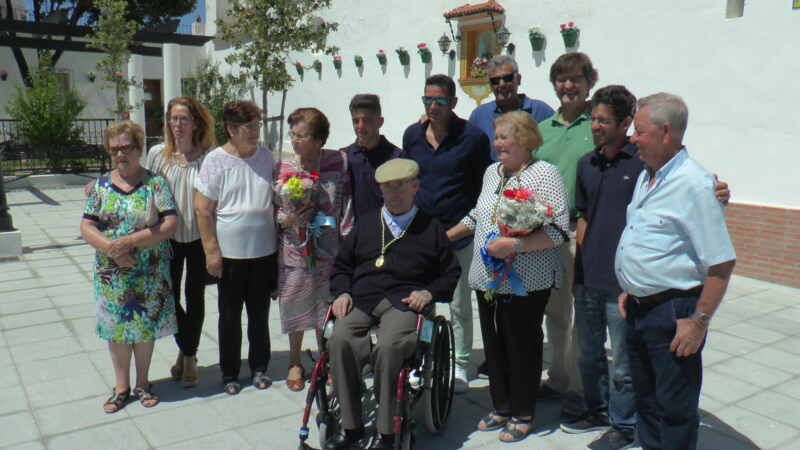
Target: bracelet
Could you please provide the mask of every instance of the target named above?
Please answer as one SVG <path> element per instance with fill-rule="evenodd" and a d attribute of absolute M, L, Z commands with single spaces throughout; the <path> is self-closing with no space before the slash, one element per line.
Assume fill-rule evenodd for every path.
<path fill-rule="evenodd" d="M 522 253 L 524 249 L 524 245 L 521 239 L 519 238 L 514 238 L 514 242 L 513 247 L 515 252 L 518 253 Z"/>

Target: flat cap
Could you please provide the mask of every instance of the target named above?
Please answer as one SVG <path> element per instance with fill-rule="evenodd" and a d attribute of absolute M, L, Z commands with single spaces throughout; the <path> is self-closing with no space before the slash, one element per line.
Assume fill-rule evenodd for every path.
<path fill-rule="evenodd" d="M 414 160 L 403 158 L 394 158 L 384 163 L 377 168 L 375 174 L 375 180 L 379 183 L 383 183 L 411 178 L 417 176 L 419 172 L 419 166 Z"/>

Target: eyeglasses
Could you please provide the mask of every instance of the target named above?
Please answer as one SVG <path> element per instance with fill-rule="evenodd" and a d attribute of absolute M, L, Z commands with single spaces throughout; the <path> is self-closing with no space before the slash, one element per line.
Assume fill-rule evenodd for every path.
<path fill-rule="evenodd" d="M 260 120 L 256 120 L 244 124 L 238 125 L 240 128 L 244 128 L 249 131 L 255 131 L 260 129 L 262 125 L 262 121 Z"/>
<path fill-rule="evenodd" d="M 439 106 L 446 106 L 450 103 L 450 98 L 442 96 L 437 97 L 431 96 L 421 96 L 422 102 L 425 106 L 429 106 L 435 103 Z"/>
<path fill-rule="evenodd" d="M 181 125 L 193 123 L 193 118 L 191 117 L 187 117 L 181 116 L 179 117 L 170 117 L 169 116 L 168 121 L 170 124 L 174 124 Z"/>
<path fill-rule="evenodd" d="M 131 145 L 127 145 L 111 147 L 108 150 L 111 155 L 114 155 L 118 153 L 121 153 L 125 155 L 128 155 L 138 148 L 134 145 L 130 144 Z"/>
<path fill-rule="evenodd" d="M 305 141 L 308 140 L 312 138 L 312 134 L 304 134 L 296 133 L 290 130 L 288 134 L 291 140 Z"/>
<path fill-rule="evenodd" d="M 494 86 L 500 84 L 501 79 L 504 83 L 509 83 L 513 82 L 516 76 L 516 73 L 511 73 L 506 75 L 494 77 L 490 77 L 489 80 L 490 84 Z"/>

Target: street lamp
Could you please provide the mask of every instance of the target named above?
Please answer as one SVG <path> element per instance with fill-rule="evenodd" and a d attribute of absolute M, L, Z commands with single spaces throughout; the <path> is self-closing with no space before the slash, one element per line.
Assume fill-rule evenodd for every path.
<path fill-rule="evenodd" d="M 511 34 L 505 26 L 501 26 L 501 28 L 496 31 L 496 37 L 501 47 L 505 48 L 509 41 Z"/>
<path fill-rule="evenodd" d="M 443 33 L 443 34 L 439 39 L 437 42 L 442 53 L 443 54 L 447 53 L 452 41 L 451 40 L 446 34 L 447 33 Z"/>

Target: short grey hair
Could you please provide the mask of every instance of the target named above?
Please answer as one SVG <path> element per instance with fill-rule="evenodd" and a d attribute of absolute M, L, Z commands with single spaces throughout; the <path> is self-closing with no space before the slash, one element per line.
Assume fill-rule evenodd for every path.
<path fill-rule="evenodd" d="M 513 58 L 508 55 L 496 55 L 488 62 L 487 67 L 487 72 L 491 72 L 497 68 L 507 65 L 511 65 L 513 69 L 514 73 L 518 73 L 518 64 Z"/>
<path fill-rule="evenodd" d="M 687 127 L 688 119 L 688 108 L 683 99 L 679 96 L 672 94 L 662 92 L 638 99 L 638 110 L 648 107 L 649 119 L 654 125 L 659 126 L 667 123 L 675 132 L 678 138 L 682 139 Z"/>

